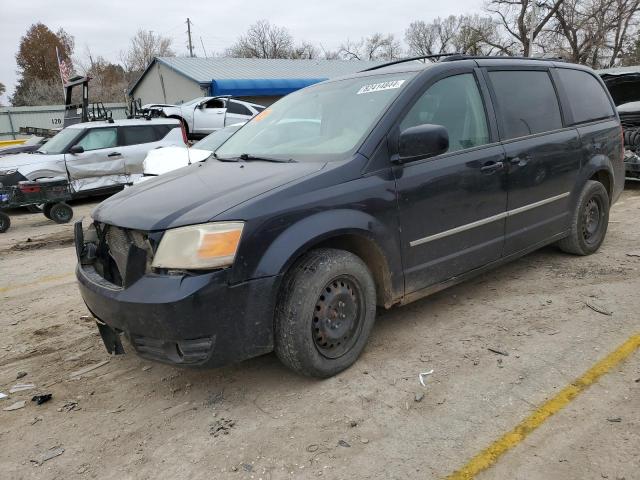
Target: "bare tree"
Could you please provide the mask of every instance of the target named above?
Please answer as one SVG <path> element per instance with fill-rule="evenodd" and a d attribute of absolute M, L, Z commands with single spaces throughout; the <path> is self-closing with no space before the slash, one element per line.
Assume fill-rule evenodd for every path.
<path fill-rule="evenodd" d="M 510 53 L 504 42 L 498 35 L 496 22 L 489 17 L 476 15 L 470 15 L 450 16 L 444 19 L 438 18 L 429 23 L 418 21 L 411 23 L 405 33 L 405 40 L 409 47 L 409 55 L 420 56 L 454 53 L 466 53 L 476 55 L 483 55 L 497 52 Z"/>
<path fill-rule="evenodd" d="M 286 28 L 270 24 L 267 20 L 261 20 L 250 26 L 246 33 L 240 37 L 227 51 L 227 55 L 232 57 L 251 58 L 292 58 L 293 49 L 293 38 Z"/>
<path fill-rule="evenodd" d="M 400 42 L 391 34 L 374 33 L 368 37 L 360 39 L 359 41 L 353 41 L 349 39 L 341 45 L 337 53 L 338 58 L 350 60 L 393 60 L 399 58 L 402 54 L 402 50 Z"/>
<path fill-rule="evenodd" d="M 31 106 L 44 105 L 63 104 L 64 100 L 63 91 L 61 85 L 60 80 L 56 78 L 48 79 L 33 78 L 28 82 L 24 83 L 19 93 L 19 98 L 16 93 L 11 99 L 11 103 L 15 106 L 22 106 L 26 105 Z"/>
<path fill-rule="evenodd" d="M 315 59 L 320 58 L 320 52 L 318 48 L 312 44 L 307 42 L 303 42 L 292 49 L 290 56 L 295 59 Z"/>
<path fill-rule="evenodd" d="M 489 0 L 486 7 L 487 11 L 498 19 L 500 25 L 508 37 L 520 47 L 518 52 L 524 56 L 531 56 L 536 41 L 565 0 Z"/>
<path fill-rule="evenodd" d="M 638 19 L 640 8 L 640 0 L 616 0 L 615 3 L 616 14 L 614 16 L 614 24 L 610 32 L 611 37 L 609 45 L 611 49 L 608 67 L 614 66 L 624 55 L 624 50 L 631 42 L 630 38 L 632 33 L 637 34 Z"/>
<path fill-rule="evenodd" d="M 138 72 L 142 72 L 155 57 L 171 57 L 176 55 L 172 48 L 172 39 L 147 30 L 139 29 L 135 36 L 131 38 L 129 49 L 125 52 L 121 52 L 121 61 L 127 73 Z"/>

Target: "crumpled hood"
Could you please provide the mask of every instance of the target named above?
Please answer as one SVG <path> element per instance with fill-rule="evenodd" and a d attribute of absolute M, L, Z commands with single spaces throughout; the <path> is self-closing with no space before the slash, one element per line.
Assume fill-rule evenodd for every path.
<path fill-rule="evenodd" d="M 36 153 L 20 153 L 12 155 L 0 157 L 0 170 L 16 168 L 27 165 L 37 164 L 45 162 L 54 162 L 57 160 L 64 161 L 64 154 L 49 155 Z"/>
<path fill-rule="evenodd" d="M 243 162 L 222 162 L 210 160 L 204 163 L 197 163 L 130 187 L 101 203 L 93 212 L 92 216 L 97 221 L 122 227 L 146 231 L 159 230 L 206 222 L 227 210 L 268 191 L 321 170 L 325 164 L 313 162 L 301 163 L 274 163 L 261 161 Z"/>

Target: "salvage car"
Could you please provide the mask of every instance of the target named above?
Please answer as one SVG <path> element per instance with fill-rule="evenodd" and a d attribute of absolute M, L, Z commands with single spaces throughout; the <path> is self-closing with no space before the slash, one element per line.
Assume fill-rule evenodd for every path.
<path fill-rule="evenodd" d="M 597 251 L 606 237 L 610 206 L 620 197 L 624 181 L 620 119 L 601 79 L 588 68 L 561 62 L 529 59 L 454 56 L 436 63 L 398 62 L 307 87 L 281 99 L 253 119 L 216 150 L 214 158 L 139 184 L 106 200 L 94 210 L 90 225 L 75 224 L 78 264 L 76 270 L 80 291 L 109 352 L 124 353 L 123 336 L 142 357 L 183 366 L 219 366 L 274 351 L 286 366 L 302 374 L 326 378 L 351 366 L 362 352 L 375 322 L 376 309 L 409 303 L 553 243 L 569 254 L 588 255 Z"/>
<path fill-rule="evenodd" d="M 213 152 L 237 131 L 244 123 L 239 123 L 221 129 L 207 136 L 198 142 L 189 147 L 185 145 L 181 146 L 170 146 L 151 150 L 147 155 L 143 163 L 143 175 L 133 182 L 138 183 L 149 179 L 189 165 L 193 163 L 203 161 L 209 158 Z"/>
<path fill-rule="evenodd" d="M 200 138 L 226 126 L 247 121 L 265 109 L 264 106 L 231 98 L 227 96 L 217 96 L 213 97 L 200 97 L 179 105 L 155 104 L 147 104 L 142 106 L 142 112 L 151 115 L 179 119 L 182 123 L 189 138 Z"/>
<path fill-rule="evenodd" d="M 98 194 L 120 188 L 124 185 L 133 183 L 135 179 L 142 176 L 143 161 L 150 150 L 165 146 L 185 144 L 186 138 L 179 121 L 172 119 L 99 121 L 80 123 L 66 127 L 34 152 L 18 154 L 0 158 L 0 185 L 5 186 L 17 185 L 21 181 L 49 178 L 67 178 L 75 196 Z"/>

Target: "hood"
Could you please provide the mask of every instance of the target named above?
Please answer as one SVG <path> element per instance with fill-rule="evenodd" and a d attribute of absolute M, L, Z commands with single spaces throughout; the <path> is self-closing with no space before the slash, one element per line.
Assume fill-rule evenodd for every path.
<path fill-rule="evenodd" d="M 64 159 L 64 154 L 54 155 L 50 155 L 35 153 L 19 153 L 5 157 L 0 157 L 0 169 L 15 168 L 22 166 L 27 165 L 60 159 Z"/>
<path fill-rule="evenodd" d="M 92 217 L 97 221 L 126 228 L 149 231 L 160 230 L 210 221 L 227 210 L 266 192 L 321 170 L 325 164 L 313 162 L 299 163 L 275 163 L 259 161 L 245 162 L 222 162 L 211 160 L 205 163 L 197 163 L 130 187 L 101 203 L 94 211 Z"/>
<path fill-rule="evenodd" d="M 182 147 L 170 146 L 151 150 L 147 155 L 144 161 L 143 173 L 150 175 L 160 175 L 186 166 L 192 163 L 196 163 L 205 160 L 211 155 L 211 151 Z"/>

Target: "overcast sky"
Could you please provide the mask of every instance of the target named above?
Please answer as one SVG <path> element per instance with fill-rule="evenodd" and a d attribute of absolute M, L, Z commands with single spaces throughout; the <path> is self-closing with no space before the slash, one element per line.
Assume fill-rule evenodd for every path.
<path fill-rule="evenodd" d="M 193 23 L 192 32 L 196 55 L 203 56 L 201 38 L 207 53 L 224 50 L 255 21 L 263 19 L 287 28 L 297 41 L 306 40 L 330 50 L 336 49 L 347 38 L 356 40 L 373 32 L 393 33 L 402 40 L 408 23 L 417 20 L 430 20 L 439 16 L 480 12 L 483 0 L 453 0 L 446 2 L 431 0 L 404 0 L 389 2 L 350 0 L 297 1 L 289 0 L 232 0 L 228 1 L 188 0 L 65 0 L 61 1 L 41 0 L 18 1 L 0 0 L 0 81 L 6 85 L 8 94 L 12 94 L 17 78 L 15 58 L 20 38 L 32 24 L 40 21 L 55 31 L 62 27 L 75 38 L 75 56 L 82 59 L 87 45 L 94 56 L 102 56 L 114 62 L 118 61 L 120 51 L 126 49 L 130 37 L 141 27 L 172 38 L 174 50 L 179 54 L 185 54 L 187 38 L 185 21 L 188 16 Z M 8 100 L 6 94 L 0 101 L 6 105 Z"/>

